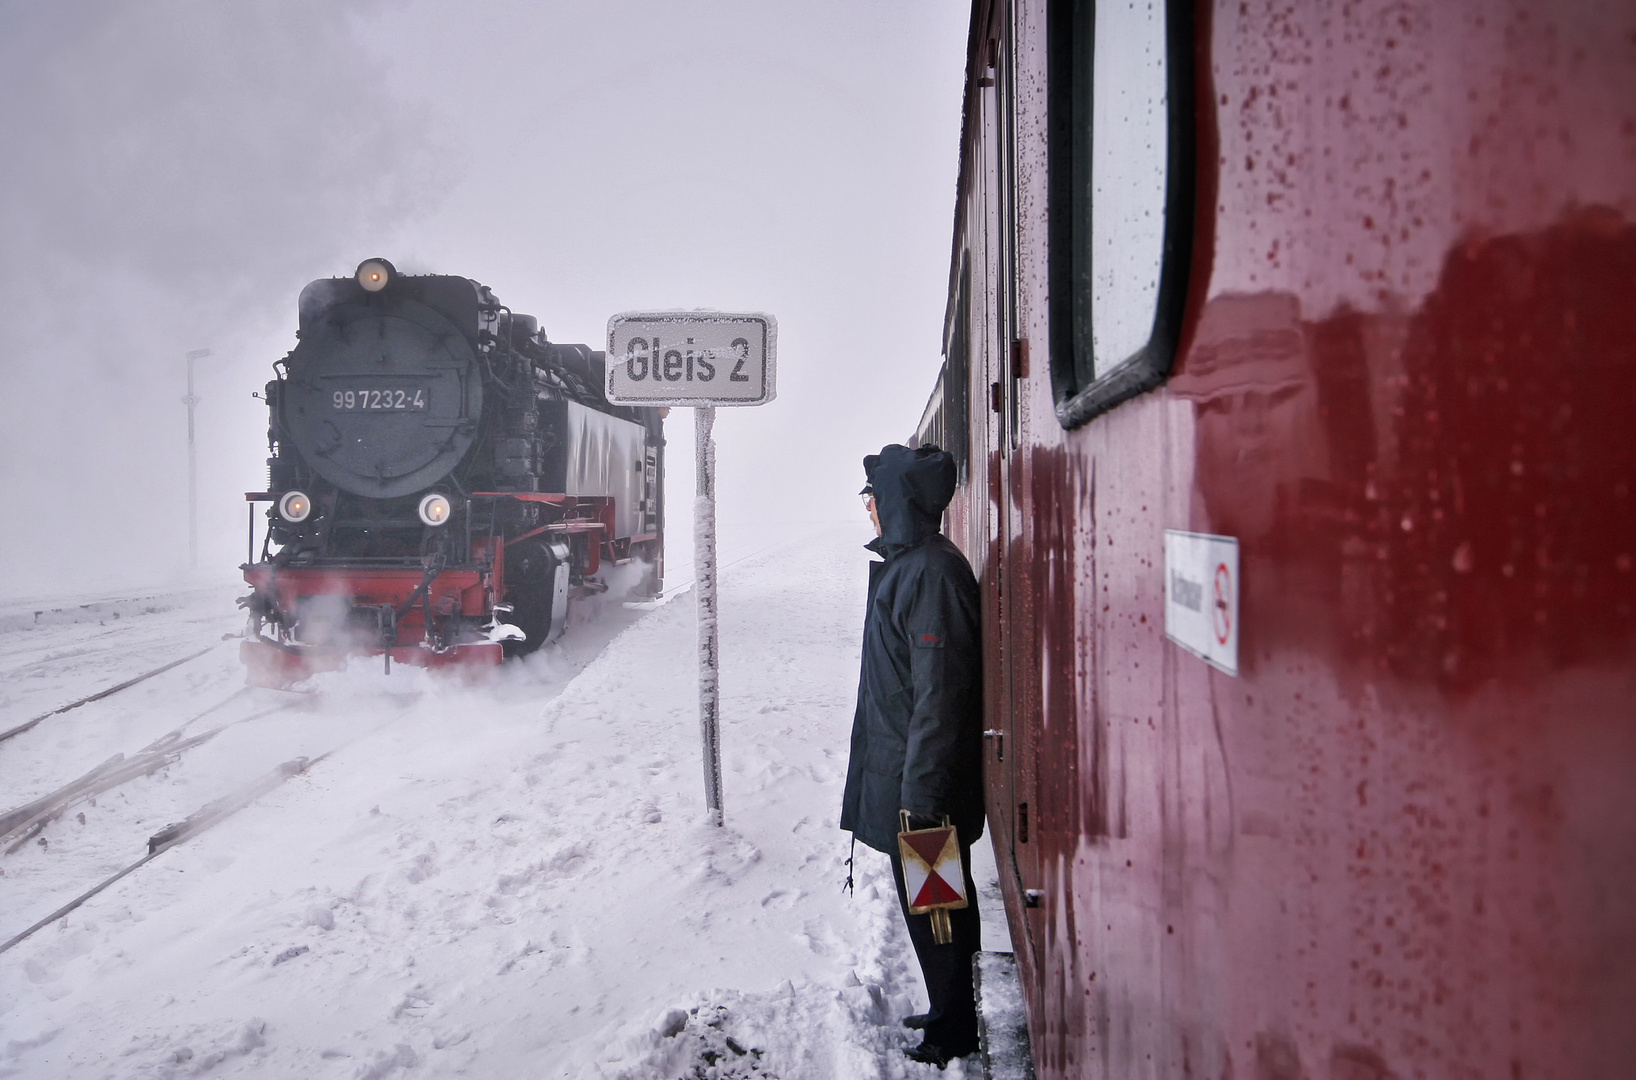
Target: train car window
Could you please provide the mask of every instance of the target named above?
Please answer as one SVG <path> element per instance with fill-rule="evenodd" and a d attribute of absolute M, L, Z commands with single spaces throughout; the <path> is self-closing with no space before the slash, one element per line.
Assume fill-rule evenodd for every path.
<path fill-rule="evenodd" d="M 1171 366 L 1185 300 L 1193 205 L 1191 32 L 1188 5 L 1177 0 L 1056 0 L 1049 14 L 1052 327 L 1051 369 L 1058 420 L 1070 429 L 1163 381 Z"/>
<path fill-rule="evenodd" d="M 1102 2 L 1096 3 L 1090 102 L 1090 189 L 1077 189 L 1076 215 L 1090 220 L 1089 260 L 1075 271 L 1089 274 L 1090 320 L 1080 320 L 1076 332 L 1090 334 L 1090 342 L 1076 342 L 1079 364 L 1089 360 L 1089 382 L 1109 374 L 1147 344 L 1156 313 L 1159 275 L 1163 259 L 1166 100 L 1166 62 L 1162 6 Z"/>
<path fill-rule="evenodd" d="M 940 371 L 917 428 L 911 446 L 934 445 L 947 450 L 945 400 L 947 371 L 946 366 Z"/>
<path fill-rule="evenodd" d="M 946 449 L 956 460 L 958 471 L 958 482 L 965 483 L 969 475 L 968 446 L 969 419 L 968 404 L 970 372 L 968 344 L 968 322 L 970 315 L 970 270 L 968 258 L 963 258 L 952 326 L 945 352 L 945 368 L 943 378 L 943 400 Z"/>

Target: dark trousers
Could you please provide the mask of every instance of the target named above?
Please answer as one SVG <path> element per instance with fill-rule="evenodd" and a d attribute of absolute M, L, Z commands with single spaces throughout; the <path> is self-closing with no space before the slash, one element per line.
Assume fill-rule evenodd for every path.
<path fill-rule="evenodd" d="M 949 912 L 953 941 L 942 945 L 935 943 L 930 914 L 909 915 L 901 855 L 895 848 L 889 852 L 901 908 L 923 975 L 930 1001 L 929 1020 L 924 1030 L 925 1041 L 954 1053 L 963 1054 L 977 1049 L 977 1020 L 973 980 L 973 958 L 980 948 L 980 924 L 975 887 L 971 876 L 970 845 L 962 839 L 960 849 L 968 907 Z"/>

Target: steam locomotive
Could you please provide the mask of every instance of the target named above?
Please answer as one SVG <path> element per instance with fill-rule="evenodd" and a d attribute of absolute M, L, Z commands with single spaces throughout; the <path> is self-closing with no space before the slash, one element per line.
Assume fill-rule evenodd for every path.
<path fill-rule="evenodd" d="M 282 686 L 361 654 L 427 667 L 461 664 L 491 665 L 557 638 L 565 628 L 570 600 L 620 587 L 638 595 L 658 595 L 663 573 L 663 440 L 661 410 L 610 405 L 603 394 L 605 355 L 584 345 L 552 343 L 533 317 L 512 312 L 485 285 L 461 276 L 399 274 L 385 259 L 369 259 L 351 277 L 314 280 L 300 293 L 298 346 L 279 362 L 265 392 L 270 415 L 268 491 L 249 493 L 251 554 L 242 571 L 252 591 L 239 601 L 250 617 L 240 654 L 253 684 Z M 266 526 L 259 559 L 255 553 L 255 506 L 265 502 Z"/>

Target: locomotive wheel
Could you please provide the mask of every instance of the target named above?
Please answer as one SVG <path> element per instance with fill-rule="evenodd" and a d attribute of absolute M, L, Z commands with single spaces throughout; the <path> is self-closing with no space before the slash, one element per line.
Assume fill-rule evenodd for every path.
<path fill-rule="evenodd" d="M 503 642 L 505 656 L 522 656 L 532 652 L 544 644 L 550 630 L 553 612 L 553 584 L 558 562 L 546 545 L 536 541 L 526 541 L 507 549 L 505 561 L 506 587 L 505 601 L 514 607 L 508 621 L 526 633 L 526 640 Z"/>
<path fill-rule="evenodd" d="M 525 633 L 526 640 L 510 640 L 503 642 L 504 655 L 508 657 L 527 655 L 543 645 L 551 627 L 552 603 L 552 590 L 549 584 L 519 588 L 507 588 L 507 601 L 513 605 L 514 610 L 507 620 Z"/>

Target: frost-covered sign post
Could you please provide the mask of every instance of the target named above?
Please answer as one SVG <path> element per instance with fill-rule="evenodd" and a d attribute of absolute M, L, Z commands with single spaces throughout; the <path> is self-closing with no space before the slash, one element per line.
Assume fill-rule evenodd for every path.
<path fill-rule="evenodd" d="M 715 407 L 761 405 L 775 398 L 776 319 L 767 315 L 696 311 L 628 312 L 613 316 L 608 324 L 606 397 L 615 404 L 694 407 L 696 412 L 695 582 L 698 614 L 699 702 L 707 807 L 718 825 L 724 823 L 720 755 L 715 508 L 715 453 L 712 432 Z"/>

